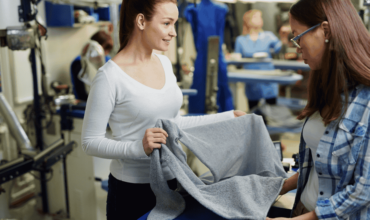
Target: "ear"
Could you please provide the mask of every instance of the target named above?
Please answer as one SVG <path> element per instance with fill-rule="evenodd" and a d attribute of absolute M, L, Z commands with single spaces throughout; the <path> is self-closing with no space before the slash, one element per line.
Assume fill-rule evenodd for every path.
<path fill-rule="evenodd" d="M 145 26 L 146 22 L 145 24 L 145 18 L 143 14 L 141 13 L 139 13 L 136 18 L 136 24 L 140 30 L 144 30 Z"/>
<path fill-rule="evenodd" d="M 331 37 L 331 33 L 330 26 L 328 22 L 329 21 L 324 21 L 323 23 L 322 21 L 321 27 L 323 28 L 325 36 L 325 39 L 330 39 Z"/>

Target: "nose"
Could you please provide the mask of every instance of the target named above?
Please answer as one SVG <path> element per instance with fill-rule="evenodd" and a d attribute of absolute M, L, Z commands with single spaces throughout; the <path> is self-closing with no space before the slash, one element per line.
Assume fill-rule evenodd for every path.
<path fill-rule="evenodd" d="M 174 25 L 169 34 L 171 37 L 176 37 L 177 35 L 175 28 L 175 27 Z"/>

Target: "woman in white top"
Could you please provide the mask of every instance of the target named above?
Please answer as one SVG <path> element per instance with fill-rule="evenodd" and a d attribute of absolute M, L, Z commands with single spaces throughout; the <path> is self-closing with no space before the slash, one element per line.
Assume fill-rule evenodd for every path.
<path fill-rule="evenodd" d="M 172 69 L 172 65 L 169 59 L 162 55 L 154 54 L 152 50 L 166 51 L 172 38 L 176 37 L 175 26 L 178 17 L 177 0 L 124 0 L 121 7 L 120 24 L 120 49 L 115 57 L 100 68 L 94 80 L 87 102 L 82 134 L 82 147 L 88 155 L 112 159 L 110 168 L 109 185 L 107 204 L 107 219 L 136 219 L 152 209 L 155 205 L 155 196 L 151 190 L 149 182 L 150 155 L 154 148 L 161 148 L 161 143 L 166 144 L 167 133 L 159 128 L 153 128 L 158 119 L 172 119 L 182 128 L 196 126 L 234 118 L 246 114 L 241 111 L 231 111 L 213 115 L 194 117 L 180 117 L 179 112 L 183 98 Z M 171 189 L 176 189 L 176 180 L 168 171 L 166 178 Z M 107 122 L 111 128 L 113 133 L 113 140 L 105 138 Z"/>

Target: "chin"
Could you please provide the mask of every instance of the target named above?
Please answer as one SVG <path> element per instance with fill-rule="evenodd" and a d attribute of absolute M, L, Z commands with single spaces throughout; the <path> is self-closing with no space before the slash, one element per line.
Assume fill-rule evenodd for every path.
<path fill-rule="evenodd" d="M 168 47 L 158 47 L 153 50 L 155 50 L 163 52 L 168 51 Z"/>

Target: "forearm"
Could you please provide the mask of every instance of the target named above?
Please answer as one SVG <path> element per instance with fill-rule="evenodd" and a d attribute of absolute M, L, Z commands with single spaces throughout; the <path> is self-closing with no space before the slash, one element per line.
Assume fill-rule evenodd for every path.
<path fill-rule="evenodd" d="M 297 185 L 299 174 L 298 172 L 292 176 L 285 181 L 282 188 L 280 195 L 282 195 L 288 192 L 297 188 Z"/>
<path fill-rule="evenodd" d="M 217 122 L 231 119 L 235 117 L 233 111 L 229 111 L 221 113 L 208 115 L 200 116 L 189 116 L 185 117 L 178 114 L 176 118 L 175 117 L 175 122 L 180 128 L 184 129 L 192 127 L 204 125 L 213 123 Z"/>

